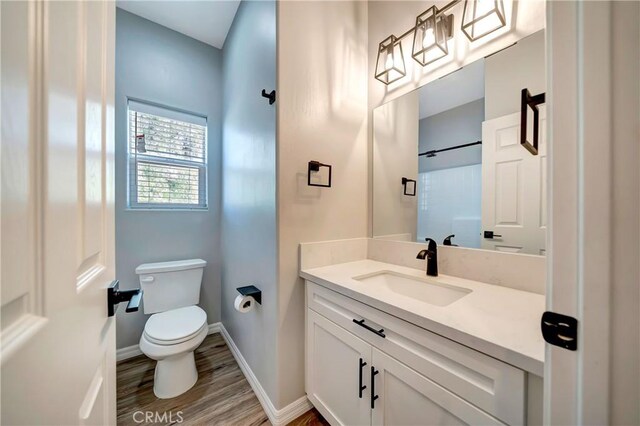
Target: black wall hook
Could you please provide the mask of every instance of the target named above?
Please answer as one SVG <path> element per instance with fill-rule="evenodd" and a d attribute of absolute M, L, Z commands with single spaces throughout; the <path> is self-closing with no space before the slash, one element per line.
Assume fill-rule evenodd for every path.
<path fill-rule="evenodd" d="M 272 105 L 276 100 L 276 92 L 277 91 L 273 90 L 269 93 L 266 92 L 266 89 L 262 89 L 262 96 L 269 99 L 269 104 Z"/>

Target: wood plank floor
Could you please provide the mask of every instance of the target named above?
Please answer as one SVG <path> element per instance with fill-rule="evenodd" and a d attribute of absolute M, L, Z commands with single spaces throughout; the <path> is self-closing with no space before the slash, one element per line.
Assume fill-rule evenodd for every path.
<path fill-rule="evenodd" d="M 314 407 L 312 409 L 297 418 L 293 421 L 286 426 L 330 426 L 329 424 Z"/>
<path fill-rule="evenodd" d="M 195 352 L 195 356 L 199 377 L 195 386 L 185 393 L 175 398 L 165 400 L 156 398 L 153 392 L 153 382 L 155 362 L 143 355 L 119 362 L 117 366 L 117 385 L 118 425 L 165 424 L 201 425 L 205 424 L 228 425 L 271 425 L 258 400 L 220 334 L 216 333 L 208 336 L 203 343 Z M 328 424 L 314 408 L 290 423 L 297 426 L 323 426 Z"/>

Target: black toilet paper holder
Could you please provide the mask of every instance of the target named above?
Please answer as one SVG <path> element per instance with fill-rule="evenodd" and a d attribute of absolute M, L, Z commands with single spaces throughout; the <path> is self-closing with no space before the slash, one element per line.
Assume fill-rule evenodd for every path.
<path fill-rule="evenodd" d="M 255 285 L 249 285 L 251 286 L 246 286 L 238 288 L 237 287 L 237 291 L 242 295 L 245 296 L 249 296 L 253 297 L 255 301 L 259 304 L 261 304 L 262 298 L 261 294 L 261 290 L 254 286 Z"/>

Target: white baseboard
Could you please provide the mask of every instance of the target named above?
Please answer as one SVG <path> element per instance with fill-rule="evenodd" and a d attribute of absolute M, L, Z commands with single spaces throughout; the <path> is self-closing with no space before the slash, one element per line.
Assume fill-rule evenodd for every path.
<path fill-rule="evenodd" d="M 221 327 L 221 322 L 217 322 L 208 325 L 209 329 L 208 331 L 208 335 L 216 333 L 220 333 Z"/>
<path fill-rule="evenodd" d="M 117 349 L 116 354 L 116 360 L 117 362 L 125 360 L 142 354 L 138 344 L 130 346 L 119 349 Z M 216 322 L 208 325 L 208 335 L 215 333 L 219 333 L 221 324 L 220 322 Z"/>
<path fill-rule="evenodd" d="M 116 354 L 116 360 L 117 362 L 125 360 L 142 354 L 138 344 L 130 346 L 119 349 L 117 349 Z"/>
<path fill-rule="evenodd" d="M 221 334 L 253 390 L 262 406 L 269 419 L 274 426 L 279 426 L 287 424 L 313 407 L 308 398 L 304 396 L 293 402 L 280 410 L 276 409 L 265 391 L 225 328 L 223 324 L 219 324 L 219 329 Z"/>

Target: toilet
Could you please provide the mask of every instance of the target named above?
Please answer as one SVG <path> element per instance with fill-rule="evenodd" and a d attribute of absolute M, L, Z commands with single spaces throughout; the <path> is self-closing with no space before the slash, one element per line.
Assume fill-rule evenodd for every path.
<path fill-rule="evenodd" d="M 187 391 L 196 383 L 198 376 L 193 352 L 203 341 L 208 333 L 208 328 L 206 312 L 198 306 L 203 272 L 206 262 L 200 258 L 187 260 L 142 264 L 136 268 L 143 294 L 144 314 L 152 314 L 146 323 L 140 341 L 140 350 L 148 357 L 157 361 L 154 378 L 154 394 L 161 399 L 173 398 Z"/>

